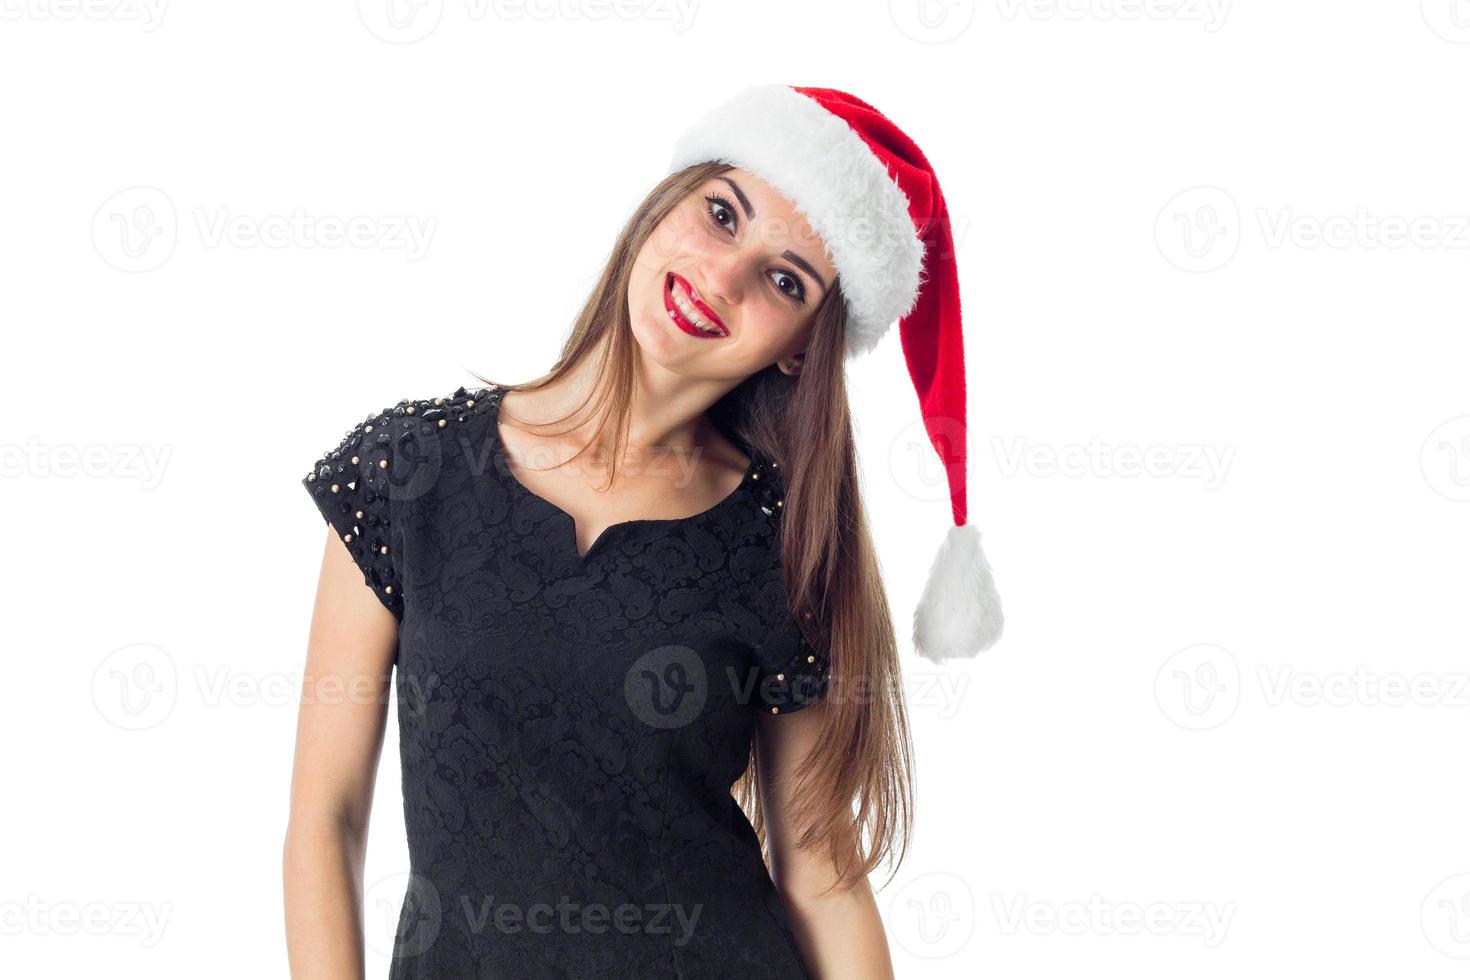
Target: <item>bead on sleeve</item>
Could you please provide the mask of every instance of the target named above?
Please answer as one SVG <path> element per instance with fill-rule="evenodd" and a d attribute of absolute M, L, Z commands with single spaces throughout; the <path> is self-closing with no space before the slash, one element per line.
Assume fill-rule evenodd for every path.
<path fill-rule="evenodd" d="M 829 660 L 826 654 L 809 643 L 796 621 L 789 615 L 785 615 L 757 652 L 760 673 L 756 691 L 757 707 L 770 714 L 788 714 L 814 704 L 827 694 L 829 672 Z"/>
<path fill-rule="evenodd" d="M 442 439 L 453 426 L 464 423 L 491 403 L 492 387 L 468 392 L 462 385 L 448 396 L 404 401 L 369 415 L 348 431 L 336 448 L 323 454 L 302 481 L 323 516 L 343 541 L 368 586 L 398 621 L 403 621 L 404 592 L 399 553 L 402 543 L 401 528 L 395 526 L 402 506 L 431 492 L 439 478 L 445 450 Z"/>
<path fill-rule="evenodd" d="M 371 414 L 346 433 L 337 447 L 318 459 L 302 482 L 326 521 L 331 525 L 364 575 L 365 583 L 397 620 L 402 618 L 401 584 L 395 560 L 391 503 L 385 478 L 376 478 L 375 469 L 385 477 L 392 464 L 391 423 L 393 408 Z"/>

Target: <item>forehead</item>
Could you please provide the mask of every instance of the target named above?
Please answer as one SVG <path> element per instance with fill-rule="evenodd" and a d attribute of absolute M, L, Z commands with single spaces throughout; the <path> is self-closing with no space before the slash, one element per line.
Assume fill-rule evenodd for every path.
<path fill-rule="evenodd" d="M 741 211 L 741 217 L 754 227 L 759 235 L 771 244 L 794 249 L 815 266 L 830 283 L 837 273 L 828 256 L 828 246 L 811 226 L 804 214 L 797 209 L 795 204 L 773 185 L 747 170 L 737 167 L 712 179 L 713 183 L 743 199 L 736 202 Z M 747 219 L 746 208 L 755 212 L 754 219 Z"/>

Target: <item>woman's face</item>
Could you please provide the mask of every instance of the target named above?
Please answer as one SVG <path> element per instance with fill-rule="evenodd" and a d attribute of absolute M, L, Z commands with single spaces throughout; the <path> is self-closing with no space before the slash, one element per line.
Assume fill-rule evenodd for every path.
<path fill-rule="evenodd" d="M 816 308 L 835 283 L 836 269 L 827 257 L 825 245 L 787 198 L 750 172 L 736 168 L 707 181 L 673 209 L 657 227 L 636 258 L 629 285 L 629 304 L 633 333 L 644 353 L 665 368 L 685 375 L 739 381 L 778 361 L 790 373 L 786 360 L 805 351 Z"/>

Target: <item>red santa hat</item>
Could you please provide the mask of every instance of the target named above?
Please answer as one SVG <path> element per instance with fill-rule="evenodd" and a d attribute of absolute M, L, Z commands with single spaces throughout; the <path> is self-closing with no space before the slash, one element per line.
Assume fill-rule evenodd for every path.
<path fill-rule="evenodd" d="M 914 617 L 913 640 L 918 654 L 934 661 L 974 655 L 993 646 L 1004 627 L 1000 602 L 977 528 L 967 522 L 966 475 L 966 391 L 959 287 L 948 211 L 936 175 L 916 144 L 877 109 L 853 95 L 833 89 L 769 84 L 748 87 L 696 119 L 677 139 L 670 172 L 704 161 L 726 162 L 752 172 L 788 197 L 827 246 L 828 257 L 837 269 L 848 312 L 846 346 L 848 358 L 873 351 L 894 320 L 930 441 L 946 469 L 953 521 L 935 559 Z"/>

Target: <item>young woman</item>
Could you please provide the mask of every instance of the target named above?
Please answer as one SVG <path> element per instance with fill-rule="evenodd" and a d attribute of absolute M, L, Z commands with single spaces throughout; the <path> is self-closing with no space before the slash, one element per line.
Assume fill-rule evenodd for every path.
<path fill-rule="evenodd" d="M 904 315 L 905 347 L 929 421 L 963 420 L 963 382 L 938 357 L 959 355 L 957 293 L 950 323 L 943 255 L 920 274 L 926 243 L 948 243 L 947 216 L 921 153 L 867 104 L 834 90 L 765 86 L 744 91 L 685 133 L 671 172 L 633 213 L 556 364 L 540 379 L 400 402 L 359 422 L 303 481 L 330 525 L 309 642 L 284 861 L 288 944 L 295 978 L 362 976 L 362 867 L 388 687 L 395 666 L 403 793 L 411 863 L 389 977 L 885 978 L 893 971 L 868 875 L 882 860 L 901 861 L 911 816 L 910 748 L 892 623 L 862 507 L 843 366 Z M 929 657 L 974 652 L 999 635 L 998 611 L 961 498 L 927 597 L 950 607 L 919 616 L 917 642 Z"/>

